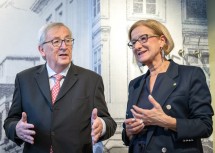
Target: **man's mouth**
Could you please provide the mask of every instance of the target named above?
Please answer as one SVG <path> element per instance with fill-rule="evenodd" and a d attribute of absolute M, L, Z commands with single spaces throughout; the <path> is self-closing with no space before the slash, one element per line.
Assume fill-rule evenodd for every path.
<path fill-rule="evenodd" d="M 58 56 L 67 56 L 67 54 L 61 54 Z"/>

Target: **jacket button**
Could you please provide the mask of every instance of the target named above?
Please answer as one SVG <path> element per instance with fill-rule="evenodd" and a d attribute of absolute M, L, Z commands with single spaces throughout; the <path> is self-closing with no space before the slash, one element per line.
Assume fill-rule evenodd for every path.
<path fill-rule="evenodd" d="M 166 153 L 167 151 L 166 147 L 164 147 L 161 149 L 162 153 Z"/>
<path fill-rule="evenodd" d="M 170 110 L 171 109 L 171 105 L 166 105 L 167 110 Z"/>

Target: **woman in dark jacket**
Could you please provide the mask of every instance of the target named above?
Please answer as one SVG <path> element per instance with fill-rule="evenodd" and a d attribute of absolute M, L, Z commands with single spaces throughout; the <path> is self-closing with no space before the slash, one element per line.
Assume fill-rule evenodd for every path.
<path fill-rule="evenodd" d="M 205 138 L 210 136 L 212 132 L 212 122 L 213 110 L 211 104 L 211 95 L 207 85 L 205 76 L 201 68 L 192 66 L 179 65 L 171 60 L 167 60 L 164 56 L 169 54 L 174 47 L 174 43 L 170 34 L 166 27 L 156 20 L 140 20 L 132 25 L 129 31 L 129 37 L 130 41 L 128 45 L 133 51 L 137 61 L 147 66 L 148 70 L 147 73 L 131 81 L 129 85 L 129 95 L 126 114 L 126 118 L 124 122 L 124 128 L 122 132 L 122 138 L 124 142 L 129 148 L 130 153 L 203 153 L 201 138 Z"/>

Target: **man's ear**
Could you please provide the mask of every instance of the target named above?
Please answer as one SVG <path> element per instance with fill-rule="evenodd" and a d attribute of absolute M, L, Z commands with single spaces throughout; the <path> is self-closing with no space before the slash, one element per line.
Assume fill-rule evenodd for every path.
<path fill-rule="evenodd" d="M 38 49 L 43 59 L 46 60 L 46 58 L 44 57 L 46 57 L 44 49 L 40 44 L 38 47 Z"/>

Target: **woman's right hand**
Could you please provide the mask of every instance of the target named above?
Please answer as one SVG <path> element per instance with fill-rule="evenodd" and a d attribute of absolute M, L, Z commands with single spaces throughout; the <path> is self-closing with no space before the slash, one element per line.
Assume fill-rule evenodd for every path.
<path fill-rule="evenodd" d="M 144 126 L 143 120 L 139 119 L 131 118 L 127 119 L 124 121 L 124 122 L 126 126 L 126 133 L 130 141 L 132 139 L 133 135 L 138 134 L 140 132 L 141 132 L 145 125 Z"/>

